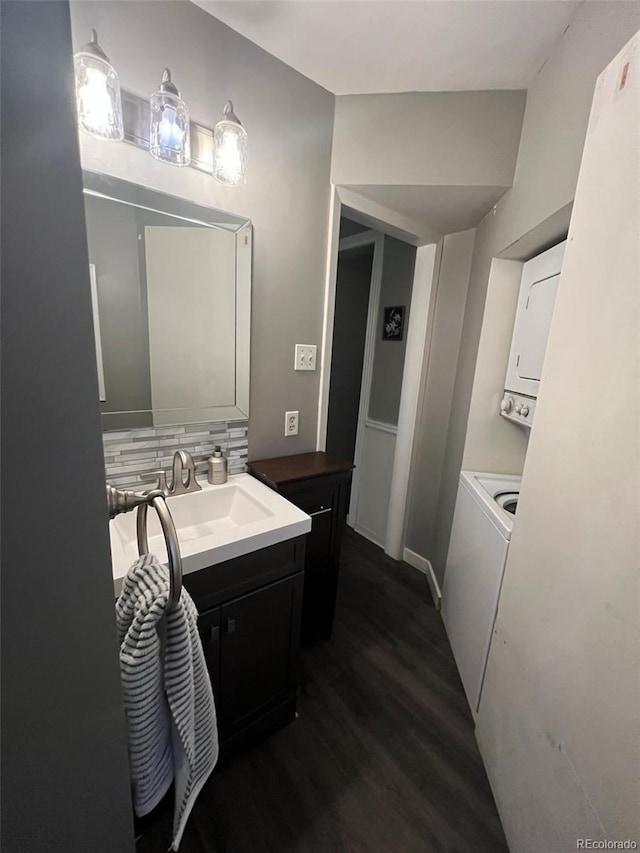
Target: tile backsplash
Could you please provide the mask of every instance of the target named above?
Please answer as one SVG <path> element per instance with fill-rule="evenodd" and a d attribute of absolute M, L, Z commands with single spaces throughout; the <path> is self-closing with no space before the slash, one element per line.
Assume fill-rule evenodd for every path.
<path fill-rule="evenodd" d="M 197 463 L 206 460 L 212 453 L 215 445 L 220 445 L 228 461 L 228 474 L 243 473 L 246 469 L 248 446 L 248 421 L 219 421 L 215 422 L 153 428 L 132 429 L 104 432 L 103 437 L 106 477 L 108 483 L 119 488 L 142 490 L 151 486 L 141 481 L 140 476 L 161 469 L 169 472 L 175 451 L 179 449 L 187 450 Z"/>

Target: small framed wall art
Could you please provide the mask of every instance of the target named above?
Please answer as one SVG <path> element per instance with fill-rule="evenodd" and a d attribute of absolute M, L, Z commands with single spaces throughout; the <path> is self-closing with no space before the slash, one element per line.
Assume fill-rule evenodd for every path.
<path fill-rule="evenodd" d="M 404 333 L 404 324 L 405 306 L 393 306 L 383 308 L 383 318 L 382 341 L 402 341 Z"/>

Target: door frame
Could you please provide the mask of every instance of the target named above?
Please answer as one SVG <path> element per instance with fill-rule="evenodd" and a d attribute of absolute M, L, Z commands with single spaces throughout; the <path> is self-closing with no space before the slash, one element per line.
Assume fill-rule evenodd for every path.
<path fill-rule="evenodd" d="M 344 210 L 353 219 L 381 231 L 380 240 L 386 234 L 402 239 L 417 247 L 403 375 L 384 549 L 387 554 L 397 560 L 402 559 L 405 538 L 411 471 L 422 386 L 427 364 L 436 291 L 437 266 L 436 262 L 437 248 L 444 235 L 420 223 L 398 214 L 347 189 L 333 185 L 329 204 L 329 225 L 320 372 L 316 450 L 325 450 L 326 442 L 338 256 L 343 243 L 339 237 L 340 219 Z M 364 407 L 361 393 L 358 422 L 358 435 L 364 428 L 363 414 L 369 409 Z M 354 483 L 359 476 L 357 468 L 354 472 Z M 360 447 L 356 446 L 356 457 L 363 444 L 360 440 Z M 349 518 L 356 516 L 352 507 Z M 352 240 L 360 235 L 343 240 Z"/>

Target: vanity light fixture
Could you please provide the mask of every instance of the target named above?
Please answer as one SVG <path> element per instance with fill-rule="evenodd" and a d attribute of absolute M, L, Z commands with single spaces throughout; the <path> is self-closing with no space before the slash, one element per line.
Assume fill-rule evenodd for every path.
<path fill-rule="evenodd" d="M 88 134 L 105 141 L 121 141 L 124 137 L 120 84 L 118 76 L 107 56 L 98 43 L 97 30 L 92 29 L 90 42 L 84 45 L 74 57 L 76 97 L 79 127 Z"/>
<path fill-rule="evenodd" d="M 247 153 L 247 134 L 234 112 L 232 101 L 228 100 L 225 105 L 223 117 L 216 125 L 214 130 L 213 151 L 213 177 L 221 183 L 231 186 L 243 185 L 246 181 Z"/>
<path fill-rule="evenodd" d="M 179 166 L 188 166 L 191 160 L 190 147 L 190 130 L 188 109 L 171 77 L 170 68 L 164 68 L 162 81 L 157 92 L 153 93 L 150 98 L 150 108 L 151 118 L 149 150 L 153 157 L 163 162 Z"/>

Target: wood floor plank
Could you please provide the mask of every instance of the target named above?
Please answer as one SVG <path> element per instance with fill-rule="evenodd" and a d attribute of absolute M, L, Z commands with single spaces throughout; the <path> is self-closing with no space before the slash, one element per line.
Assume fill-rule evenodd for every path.
<path fill-rule="evenodd" d="M 407 565 L 390 560 L 379 549 L 348 529 L 344 535 L 335 629 L 331 640 L 304 650 L 298 720 L 286 728 L 263 737 L 218 766 L 198 799 L 185 833 L 180 853 L 504 853 L 508 850 L 474 736 L 472 719 L 441 620 L 433 606 L 425 577 Z M 170 800 L 149 821 L 137 853 L 164 853 L 170 840 Z"/>

